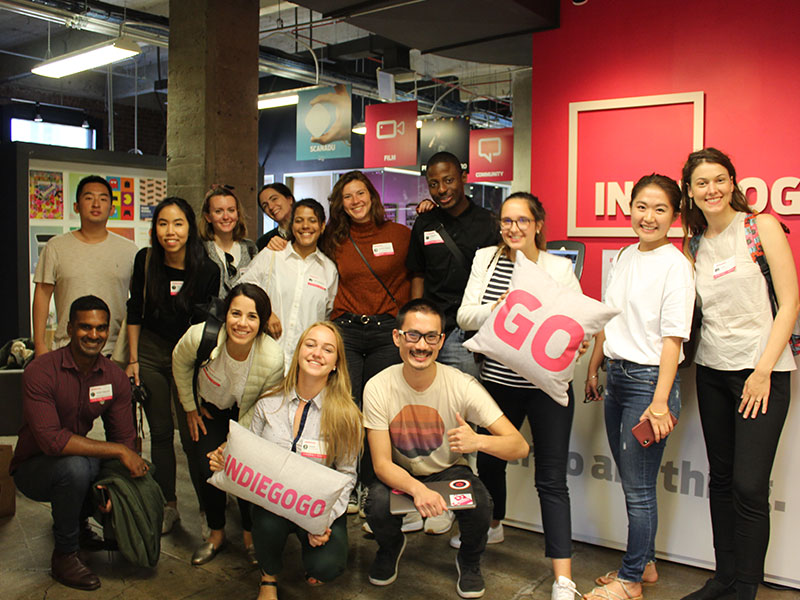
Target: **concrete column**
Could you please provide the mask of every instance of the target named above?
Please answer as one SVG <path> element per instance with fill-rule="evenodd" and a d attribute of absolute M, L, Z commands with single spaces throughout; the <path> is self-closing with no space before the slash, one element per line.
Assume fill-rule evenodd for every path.
<path fill-rule="evenodd" d="M 513 73 L 512 94 L 513 98 L 512 105 L 514 136 L 514 175 L 511 185 L 511 192 L 528 191 L 536 195 L 536 190 L 532 189 L 531 174 L 531 168 L 532 150 L 531 146 L 532 108 L 532 71 L 530 69 Z"/>
<path fill-rule="evenodd" d="M 247 215 L 248 237 L 257 238 L 258 144 L 258 46 L 259 0 L 170 0 L 169 72 L 167 130 L 167 162 L 168 194 L 183 197 L 199 212 L 205 193 L 212 183 L 233 185 Z"/>

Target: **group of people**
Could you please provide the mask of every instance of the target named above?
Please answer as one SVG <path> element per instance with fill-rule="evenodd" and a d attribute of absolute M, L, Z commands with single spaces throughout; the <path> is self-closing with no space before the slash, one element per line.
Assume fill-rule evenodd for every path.
<path fill-rule="evenodd" d="M 342 175 L 329 195 L 329 219 L 316 199 L 296 200 L 283 184 L 268 184 L 259 193 L 259 204 L 278 226 L 254 243 L 248 240 L 242 207 L 232 187 L 214 184 L 205 197 L 199 220 L 183 198 L 169 197 L 154 209 L 150 247 L 140 250 L 106 230 L 112 192 L 104 178 L 89 176 L 78 185 L 76 205 L 82 228 L 49 241 L 34 276 L 33 329 L 37 356 L 24 375 L 24 420 L 12 468 L 19 489 L 33 499 L 52 502 L 55 539 L 51 573 L 60 583 L 93 590 L 101 584 L 76 551 L 92 535 L 86 520 L 99 458 L 119 458 L 135 478 L 152 471 L 134 451 L 129 382 L 106 356 L 123 337 L 128 347 L 115 349 L 133 383 L 145 386 L 153 475 L 165 498 L 162 535 L 180 519 L 175 491 L 174 413 L 206 531 L 191 563 L 204 565 L 225 547 L 225 494 L 205 481 L 222 467 L 229 419 L 295 453 L 301 440 L 319 449 L 311 458 L 348 476 L 348 483 L 333 507 L 325 533 L 316 536 L 261 507 L 239 501 L 248 560 L 261 567 L 260 599 L 275 599 L 284 545 L 290 532 L 300 537 L 307 583 L 320 586 L 344 572 L 347 556 L 346 514 L 360 512 L 379 546 L 368 579 L 380 587 L 396 581 L 408 531 L 447 534 L 457 519 L 456 590 L 462 598 L 480 598 L 486 589 L 479 564 L 486 545 L 504 541 L 507 461 L 528 456 L 531 447 L 518 431 L 527 415 L 532 435 L 536 487 L 542 511 L 546 555 L 553 561 L 552 600 L 569 600 L 578 593 L 572 578 L 571 522 L 567 464 L 575 397 L 563 406 L 502 362 L 469 353 L 462 344 L 507 296 L 517 252 L 534 262 L 562 286 L 581 291 L 569 260 L 545 252 L 545 209 L 537 197 L 523 191 L 509 195 L 495 216 L 465 196 L 466 176 L 457 157 L 444 151 L 431 157 L 425 173 L 432 202 L 422 202 L 413 229 L 387 220 L 379 194 L 368 177 L 357 170 Z M 604 400 L 606 433 L 621 479 L 628 512 L 628 545 L 620 568 L 599 577 L 587 600 L 638 600 L 644 583 L 655 583 L 656 480 L 666 441 L 680 414 L 679 368 L 697 304 L 703 306 L 696 360 L 698 399 L 711 472 L 710 497 L 717 569 L 714 577 L 684 600 L 753 599 L 762 576 L 769 531 L 769 475 L 789 401 L 789 372 L 796 367 L 787 343 L 800 308 L 793 258 L 779 221 L 768 215 L 751 216 L 729 157 L 709 147 L 688 156 L 681 184 L 657 173 L 640 178 L 631 192 L 631 224 L 639 242 L 620 250 L 613 263 L 603 301 L 621 311 L 596 338 L 585 386 L 586 401 Z M 428 483 L 463 479 L 472 487 L 476 508 L 454 511 Z M 223 321 L 212 350 L 201 357 L 206 325 L 195 315 L 212 297 L 223 300 Z M 43 341 L 51 294 L 55 293 L 59 320 L 54 352 Z M 417 510 L 402 517 L 389 510 L 392 489 L 411 495 Z M 754 229 L 773 276 L 768 283 L 751 256 Z M 97 415 L 104 418 L 108 442 L 96 442 L 85 437 Z M 686 232 L 682 253 L 666 237 L 679 215 Z M 652 429 L 653 443 L 640 446 L 631 430 L 645 420 Z M 606 393 L 598 384 L 600 368 L 607 370 Z M 477 453 L 477 474 L 467 464 L 471 453 Z"/>

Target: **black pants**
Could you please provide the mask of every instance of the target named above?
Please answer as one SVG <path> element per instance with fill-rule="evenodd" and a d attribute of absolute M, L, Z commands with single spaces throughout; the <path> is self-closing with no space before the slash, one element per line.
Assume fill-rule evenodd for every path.
<path fill-rule="evenodd" d="M 427 476 L 416 478 L 423 482 L 440 481 L 459 479 L 467 479 L 472 483 L 476 508 L 453 511 L 459 523 L 461 542 L 459 555 L 465 564 L 477 565 L 486 546 L 488 529 L 490 524 L 492 511 L 492 500 L 486 488 L 467 466 L 457 465 L 448 468 L 441 472 Z M 380 546 L 395 544 L 401 537 L 402 516 L 391 515 L 389 506 L 391 490 L 377 478 L 370 485 L 365 507 L 367 520 Z"/>
<path fill-rule="evenodd" d="M 698 403 L 710 470 L 709 494 L 716 563 L 717 578 L 726 583 L 735 580 L 752 584 L 760 583 L 763 578 L 764 562 L 770 534 L 769 507 L 769 480 L 781 431 L 787 415 L 790 397 L 790 372 L 772 372 L 767 414 L 759 413 L 757 417 L 744 419 L 738 412 L 743 386 L 752 369 L 737 371 L 721 371 L 697 365 L 696 377 Z"/>
<path fill-rule="evenodd" d="M 209 460 L 206 455 L 220 446 L 226 439 L 229 429 L 229 420 L 238 421 L 238 406 L 223 410 L 206 401 L 202 406 L 208 411 L 212 418 L 203 418 L 207 433 L 205 435 L 200 431 L 200 436 L 198 441 L 194 443 L 195 451 L 200 469 L 202 504 L 205 509 L 208 527 L 213 530 L 225 529 L 225 512 L 227 497 L 225 492 L 206 482 L 212 475 Z M 251 504 L 245 500 L 237 499 L 242 519 L 242 527 L 244 531 L 252 531 L 252 525 Z"/>
<path fill-rule="evenodd" d="M 335 320 L 336 325 L 340 328 L 345 346 L 346 359 L 352 387 L 353 396 L 360 410 L 362 408 L 363 388 L 367 381 L 381 371 L 390 366 L 401 362 L 398 349 L 393 343 L 392 332 L 397 325 L 395 317 L 388 315 L 378 315 L 362 316 L 346 313 Z M 363 454 L 359 466 L 359 480 L 367 486 L 375 479 L 368 445 L 365 441 Z"/>
<path fill-rule="evenodd" d="M 537 389 L 511 387 L 483 380 L 484 385 L 512 424 L 519 430 L 527 414 L 533 438 L 535 471 L 535 484 L 540 501 L 545 541 L 545 555 L 551 558 L 571 558 L 571 511 L 567 478 L 567 468 L 570 434 L 574 412 L 574 399 L 570 385 L 568 389 L 569 404 L 565 407 L 557 403 L 541 390 Z M 478 453 L 477 464 L 479 477 L 491 494 L 494 501 L 493 519 L 501 520 L 505 517 L 506 501 L 506 461 L 484 453 Z M 478 432 L 486 434 L 487 430 L 479 427 Z"/>

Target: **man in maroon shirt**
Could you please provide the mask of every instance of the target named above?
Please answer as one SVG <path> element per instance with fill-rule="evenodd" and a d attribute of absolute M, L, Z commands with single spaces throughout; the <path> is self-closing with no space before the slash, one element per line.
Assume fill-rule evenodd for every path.
<path fill-rule="evenodd" d="M 129 470 L 132 477 L 142 477 L 147 471 L 147 463 L 134 451 L 135 431 L 131 407 L 131 386 L 123 371 L 100 353 L 108 337 L 110 313 L 107 303 L 95 296 L 84 296 L 71 303 L 68 330 L 70 345 L 36 358 L 23 374 L 23 423 L 10 469 L 19 490 L 32 500 L 51 503 L 55 544 L 51 562 L 52 576 L 64 585 L 90 591 L 100 587 L 100 580 L 84 563 L 78 553 L 79 548 L 98 549 L 99 539 L 90 530 L 86 519 L 93 509 L 91 487 L 99 472 L 101 459 L 116 458 Z M 98 415 L 103 419 L 107 441 L 97 441 L 86 437 Z M 111 509 L 109 500 L 101 509 L 107 512 Z"/>

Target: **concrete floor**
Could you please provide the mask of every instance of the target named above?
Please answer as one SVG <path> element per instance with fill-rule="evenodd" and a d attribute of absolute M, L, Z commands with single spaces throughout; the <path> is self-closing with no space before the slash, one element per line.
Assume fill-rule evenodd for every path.
<path fill-rule="evenodd" d="M 230 545 L 210 563 L 201 567 L 190 566 L 190 558 L 195 547 L 201 542 L 200 521 L 183 454 L 175 445 L 179 462 L 178 483 L 179 507 L 182 518 L 173 531 L 162 539 L 161 560 L 153 570 L 132 566 L 118 553 L 101 552 L 88 555 L 88 563 L 101 579 L 102 587 L 94 592 L 83 592 L 59 585 L 49 576 L 49 564 L 52 547 L 50 505 L 31 501 L 17 492 L 17 509 L 14 517 L 0 519 L 0 599 L 46 598 L 50 600 L 89 598 L 228 600 L 257 597 L 258 569 L 247 563 L 241 538 L 238 511 L 233 502 L 229 502 L 227 527 Z M 347 572 L 333 583 L 313 589 L 303 582 L 298 543 L 292 538 L 287 546 L 279 591 L 281 600 L 314 599 L 458 599 L 455 589 L 455 551 L 448 546 L 448 536 L 430 536 L 420 533 L 410 534 L 397 581 L 386 588 L 375 587 L 367 582 L 367 573 L 376 549 L 376 543 L 361 531 L 362 519 L 352 515 L 349 519 L 350 552 Z M 549 600 L 553 578 L 541 535 L 506 526 L 504 543 L 487 547 L 482 564 L 488 599 Z M 645 587 L 644 596 L 649 600 L 675 600 L 700 587 L 710 575 L 707 571 L 660 560 L 658 564 L 660 579 L 656 585 Z M 574 543 L 573 574 L 579 591 L 586 593 L 592 588 L 594 578 L 619 566 L 621 552 L 586 544 Z M 775 591 L 762 586 L 758 600 L 800 600 L 800 590 Z M 0 437 L 0 444 L 16 444 L 16 438 Z"/>

